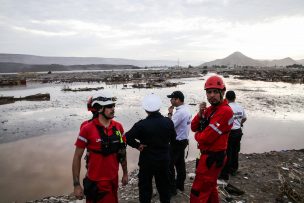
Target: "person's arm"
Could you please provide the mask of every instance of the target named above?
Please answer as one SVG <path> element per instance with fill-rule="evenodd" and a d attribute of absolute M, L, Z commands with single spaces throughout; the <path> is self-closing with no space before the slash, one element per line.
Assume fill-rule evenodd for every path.
<path fill-rule="evenodd" d="M 231 111 L 227 111 L 227 110 L 224 112 L 220 112 L 222 113 L 217 112 L 212 116 L 209 124 L 203 131 L 195 133 L 195 139 L 199 144 L 200 145 L 208 145 L 212 143 L 220 136 L 228 131 L 230 131 L 232 126 L 233 116 L 233 112 Z"/>
<path fill-rule="evenodd" d="M 197 114 L 193 119 L 191 122 L 191 130 L 194 132 L 198 131 L 200 123 L 201 116 L 200 118 L 199 114 Z"/>
<path fill-rule="evenodd" d="M 125 133 L 126 139 L 127 144 L 133 148 L 139 149 L 140 145 L 141 144 L 137 141 L 140 135 L 140 127 L 137 122 L 129 131 Z"/>
<path fill-rule="evenodd" d="M 204 115 L 206 108 L 206 102 L 203 102 L 199 104 L 199 110 L 198 112 L 191 122 L 191 130 L 194 132 L 198 131 L 200 125 L 200 121 L 204 116 Z"/>
<path fill-rule="evenodd" d="M 241 121 L 241 126 L 243 126 L 243 122 L 244 124 L 247 119 L 246 113 L 245 112 L 243 108 L 243 117 Z"/>
<path fill-rule="evenodd" d="M 174 143 L 172 142 L 176 141 L 176 139 L 177 135 L 174 127 L 174 124 L 171 120 L 170 122 L 170 143 Z"/>
<path fill-rule="evenodd" d="M 248 118 L 243 118 L 241 121 L 241 127 L 243 124 L 247 119 Z"/>
<path fill-rule="evenodd" d="M 172 119 L 173 112 L 174 108 L 174 106 L 170 106 L 168 109 L 168 118 Z"/>
<path fill-rule="evenodd" d="M 127 185 L 128 183 L 128 174 L 127 163 L 127 159 L 123 159 L 125 160 L 122 162 L 121 161 L 121 165 L 123 172 L 123 176 L 121 181 L 123 186 Z"/>
<path fill-rule="evenodd" d="M 83 189 L 80 184 L 80 178 L 81 160 L 82 156 L 84 152 L 84 148 L 82 148 L 76 147 L 74 154 L 72 165 L 73 184 L 74 186 L 74 195 L 75 195 L 77 199 L 83 199 Z"/>

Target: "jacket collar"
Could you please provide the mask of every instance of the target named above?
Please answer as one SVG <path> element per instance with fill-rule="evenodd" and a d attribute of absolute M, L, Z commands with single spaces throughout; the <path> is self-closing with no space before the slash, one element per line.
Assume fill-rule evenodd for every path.
<path fill-rule="evenodd" d="M 161 113 L 158 111 L 156 112 L 150 113 L 147 117 L 147 119 L 151 118 L 162 117 Z"/>

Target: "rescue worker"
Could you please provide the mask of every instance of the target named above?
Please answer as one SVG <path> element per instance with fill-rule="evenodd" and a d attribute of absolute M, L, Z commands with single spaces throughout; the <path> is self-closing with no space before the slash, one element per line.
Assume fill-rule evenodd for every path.
<path fill-rule="evenodd" d="M 203 118 L 202 119 L 201 120 L 202 123 L 204 117 L 203 117 L 204 115 L 204 113 L 207 107 L 207 103 L 205 102 L 201 102 L 199 105 L 199 112 L 198 110 L 199 117 Z M 201 155 L 199 151 L 198 157 L 196 158 L 196 162 L 195 166 L 197 166 L 194 168 L 197 168 L 199 161 Z"/>
<path fill-rule="evenodd" d="M 94 97 L 90 96 L 87 102 L 87 110 L 91 112 L 92 114 L 92 118 L 88 120 L 86 120 L 80 125 L 80 129 L 88 123 L 92 121 L 93 119 L 98 117 L 99 113 L 98 113 L 97 109 L 92 106 L 93 98 Z M 86 151 L 86 154 L 84 158 L 86 162 L 86 170 L 88 167 L 89 151 Z"/>
<path fill-rule="evenodd" d="M 226 99 L 228 100 L 229 105 L 232 109 L 234 114 L 234 117 L 233 126 L 229 135 L 227 153 L 227 161 L 218 179 L 229 180 L 229 174 L 234 175 L 236 175 L 236 173 L 238 169 L 238 157 L 240 150 L 240 142 L 243 134 L 242 129 L 243 124 L 247 119 L 246 112 L 245 114 L 244 108 L 237 103 L 235 102 L 236 96 L 235 92 L 233 91 L 227 91 L 226 95 Z"/>
<path fill-rule="evenodd" d="M 92 118 L 88 120 L 86 120 L 81 124 L 80 129 L 83 127 L 81 126 L 83 126 L 91 121 L 95 118 L 97 118 L 99 114 L 97 110 L 97 109 L 92 106 L 93 98 L 93 96 L 90 96 L 87 102 L 87 110 L 91 112 L 92 114 Z"/>
<path fill-rule="evenodd" d="M 171 151 L 170 174 L 170 178 L 171 194 L 175 195 L 177 194 L 176 190 L 184 191 L 184 182 L 186 178 L 185 150 L 189 143 L 188 139 L 190 128 L 191 119 L 191 115 L 188 108 L 184 103 L 184 94 L 180 91 L 175 91 L 166 97 L 170 98 L 171 105 L 168 109 L 168 117 L 173 121 L 175 129 L 177 136 L 175 141 L 171 143 Z M 176 109 L 175 113 L 172 115 L 174 108 Z M 174 174 L 176 169 L 176 175 Z"/>
<path fill-rule="evenodd" d="M 76 147 L 73 159 L 72 169 L 73 177 L 74 193 L 77 199 L 82 199 L 85 194 L 87 202 L 110 203 L 118 203 L 118 198 L 117 192 L 118 190 L 118 178 L 119 162 L 120 162 L 123 170 L 122 185 L 126 185 L 128 181 L 128 176 L 126 154 L 125 148 L 126 146 L 122 136 L 124 130 L 121 124 L 113 119 L 115 111 L 115 103 L 116 99 L 109 91 L 100 91 L 92 99 L 92 105 L 97 111 L 99 115 L 90 122 L 84 125 L 81 129 L 75 145 Z M 90 154 L 88 162 L 88 169 L 87 174 L 83 181 L 84 190 L 81 186 L 80 181 L 81 158 L 86 147 Z"/>
<path fill-rule="evenodd" d="M 191 123 L 191 128 L 195 133 L 195 139 L 198 143 L 198 147 L 201 153 L 200 159 L 196 171 L 196 176 L 191 189 L 190 200 L 191 203 L 218 203 L 219 201 L 217 186 L 217 179 L 225 162 L 228 137 L 230 131 L 233 123 L 233 113 L 226 100 L 223 99 L 226 88 L 221 76 L 215 75 L 207 78 L 204 88 L 206 91 L 207 100 L 212 105 L 207 108 L 203 114 L 200 112 L 195 116 Z"/>
<path fill-rule="evenodd" d="M 151 94 L 144 97 L 142 105 L 147 114 L 146 118 L 137 122 L 125 135 L 126 135 L 127 144 L 140 151 L 138 166 L 139 165 L 138 183 L 139 191 L 139 201 L 142 203 L 150 203 L 152 195 L 152 180 L 154 176 L 157 189 L 159 194 L 160 202 L 165 203 L 170 203 L 169 169 L 170 153 L 170 143 L 175 140 L 176 134 L 173 122 L 168 118 L 163 116 L 159 111 L 161 107 L 161 99 L 156 94 Z"/>

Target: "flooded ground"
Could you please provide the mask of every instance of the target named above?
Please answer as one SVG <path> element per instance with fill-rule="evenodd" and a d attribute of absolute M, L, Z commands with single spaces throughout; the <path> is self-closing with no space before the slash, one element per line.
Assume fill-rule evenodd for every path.
<path fill-rule="evenodd" d="M 68 194 L 72 192 L 71 164 L 74 148 L 73 144 L 76 138 L 80 123 L 84 120 L 90 118 L 90 113 L 86 111 L 86 100 L 94 92 L 62 92 L 63 84 L 38 84 L 32 83 L 25 87 L 1 88 L 0 95 L 7 96 L 25 96 L 38 93 L 50 93 L 51 101 L 34 102 L 30 101 L 23 101 L 0 106 L 0 120 L 1 124 L 0 131 L 0 167 L 1 173 L 0 192 L 1 202 L 11 202 L 15 200 L 22 202 L 26 200 L 35 199 L 50 195 Z M 228 90 L 235 90 L 237 95 L 237 101 L 243 105 L 246 110 L 248 120 L 245 124 L 241 153 L 263 152 L 274 150 L 299 149 L 304 147 L 304 139 L 303 135 L 304 129 L 304 85 L 297 84 L 264 82 L 244 80 L 238 80 L 231 78 L 225 78 Z M 141 107 L 141 100 L 148 92 L 153 92 L 161 96 L 164 105 L 161 111 L 165 115 L 170 102 L 166 95 L 178 89 L 184 92 L 187 104 L 194 104 L 206 100 L 203 88 L 204 78 L 190 78 L 177 80 L 186 83 L 177 87 L 156 89 L 123 89 L 123 85 L 107 85 L 103 83 L 77 83 L 69 84 L 70 88 L 91 87 L 97 87 L 102 86 L 106 89 L 111 89 L 118 98 L 116 110 L 116 119 L 124 125 L 125 130 L 130 129 L 133 124 L 140 119 L 145 117 L 145 113 Z M 138 152 L 132 149 L 128 149 L 128 160 L 129 172 L 137 167 Z M 197 154 L 196 145 L 191 133 L 190 151 L 188 159 L 194 159 Z M 191 112 L 194 115 L 198 107 L 190 105 Z"/>

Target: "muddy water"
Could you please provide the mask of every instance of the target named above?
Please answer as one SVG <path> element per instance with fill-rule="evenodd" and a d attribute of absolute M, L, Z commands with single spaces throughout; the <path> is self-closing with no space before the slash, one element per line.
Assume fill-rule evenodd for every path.
<path fill-rule="evenodd" d="M 77 135 L 80 123 L 91 116 L 86 112 L 85 105 L 86 100 L 92 92 L 65 93 L 60 91 L 63 85 L 55 85 L 51 87 L 44 85 L 31 84 L 25 88 L 12 88 L 0 89 L 0 95 L 25 96 L 31 94 L 49 92 L 52 100 L 48 102 L 21 102 L 0 106 L 0 157 L 0 169 L 1 173 L 0 190 L 1 202 L 11 202 L 15 200 L 19 202 L 51 195 L 68 194 L 72 192 L 71 175 L 71 164 L 74 148 L 73 144 Z M 293 85 L 285 83 L 271 83 L 235 80 L 230 77 L 227 81 L 228 89 L 236 90 L 237 98 L 247 111 L 248 120 L 245 124 L 241 151 L 245 153 L 270 151 L 271 150 L 299 149 L 304 147 L 304 114 L 303 109 L 304 89 L 303 85 Z M 102 86 L 113 91 L 119 98 L 116 110 L 117 120 L 123 123 L 126 131 L 138 120 L 145 117 L 140 102 L 142 97 L 149 92 L 154 92 L 162 97 L 164 105 L 160 112 L 166 114 L 169 101 L 165 96 L 177 88 L 185 93 L 187 103 L 197 103 L 206 99 L 202 90 L 204 77 L 195 79 L 184 79 L 185 84 L 174 88 L 152 89 L 122 89 L 122 85 L 89 84 L 73 84 L 72 87 L 91 87 Z M 129 172 L 137 167 L 138 152 L 132 149 L 128 149 L 128 160 Z M 192 134 L 188 159 L 194 159 L 197 155 L 196 145 Z M 190 106 L 191 112 L 195 114 L 197 106 Z"/>

